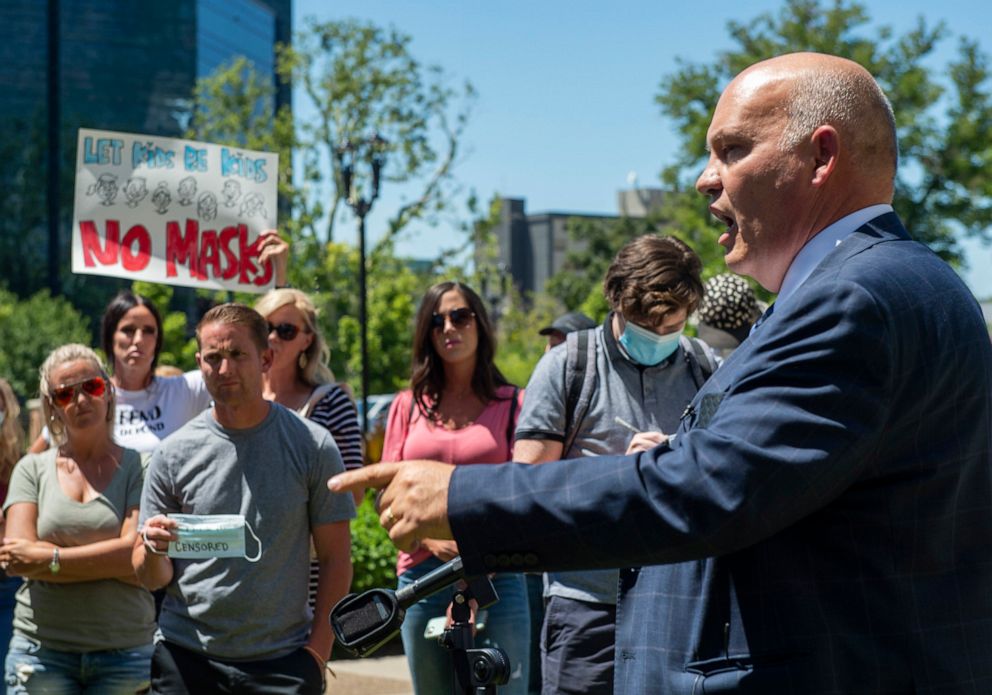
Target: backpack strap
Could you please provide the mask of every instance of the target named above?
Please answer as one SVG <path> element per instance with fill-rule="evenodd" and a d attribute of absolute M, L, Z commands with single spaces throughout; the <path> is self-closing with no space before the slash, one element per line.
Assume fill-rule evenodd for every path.
<path fill-rule="evenodd" d="M 595 329 L 587 329 L 566 334 L 566 345 L 565 424 L 562 456 L 567 455 L 577 435 L 579 429 L 588 411 L 595 387 L 596 377 L 596 348 Z M 593 368 L 588 368 L 591 361 Z"/>
<path fill-rule="evenodd" d="M 515 437 L 516 421 L 516 413 L 518 406 L 518 398 L 519 388 L 513 385 L 513 391 L 511 399 L 506 435 L 506 440 L 508 444 L 508 449 L 512 452 Z"/>
<path fill-rule="evenodd" d="M 317 403 L 327 395 L 336 385 L 332 383 L 325 383 L 317 386 L 312 392 L 307 401 L 297 412 L 302 418 L 308 418 L 312 412 Z"/>
<path fill-rule="evenodd" d="M 713 358 L 710 352 L 705 349 L 703 342 L 696 338 L 684 336 L 682 345 L 688 359 L 693 376 L 697 383 L 697 389 L 702 387 L 705 382 L 709 379 L 716 370 L 718 365 Z"/>

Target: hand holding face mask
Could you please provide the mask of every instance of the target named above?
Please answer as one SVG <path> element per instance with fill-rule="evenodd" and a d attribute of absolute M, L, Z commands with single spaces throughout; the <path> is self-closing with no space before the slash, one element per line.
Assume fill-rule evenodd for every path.
<path fill-rule="evenodd" d="M 228 557 L 243 558 L 251 562 L 256 562 L 260 559 L 262 550 L 260 541 L 243 515 L 235 514 L 201 515 L 187 514 L 170 514 L 169 517 L 179 523 L 173 531 L 179 538 L 169 543 L 168 554 L 170 558 L 185 559 L 202 559 Z M 250 533 L 258 549 L 254 557 L 247 556 L 245 530 Z"/>

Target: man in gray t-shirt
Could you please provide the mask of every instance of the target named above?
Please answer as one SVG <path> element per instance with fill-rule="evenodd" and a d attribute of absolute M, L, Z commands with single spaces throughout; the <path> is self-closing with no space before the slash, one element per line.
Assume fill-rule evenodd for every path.
<path fill-rule="evenodd" d="M 580 421 L 568 422 L 570 370 L 575 370 L 573 336 L 569 336 L 569 345 L 553 348 L 540 360 L 528 384 L 516 432 L 514 461 L 529 463 L 645 450 L 661 442 L 664 434 L 676 431 L 681 414 L 703 382 L 715 359 L 707 350 L 705 366 L 698 363 L 691 344 L 682 334 L 687 319 L 702 299 L 701 264 L 695 253 L 679 239 L 647 234 L 624 245 L 608 271 L 603 285 L 612 311 L 604 325 L 587 332 L 594 350 L 589 350 L 585 370 L 594 370 L 594 378 L 583 387 L 593 392 L 570 395 L 588 408 L 576 407 L 572 417 Z M 545 584 L 547 601 L 542 637 L 542 690 L 543 694 L 612 693 L 618 570 L 550 573 Z"/>
<path fill-rule="evenodd" d="M 197 328 L 198 362 L 215 405 L 162 442 L 150 461 L 142 494 L 140 520 L 143 536 L 135 546 L 133 561 L 140 580 L 151 589 L 167 586 L 152 665 L 152 693 L 237 692 L 248 684 L 265 692 L 323 693 L 323 673 L 333 640 L 327 618 L 331 606 L 348 591 L 351 579 L 349 519 L 355 517 L 351 495 L 330 493 L 325 484 L 329 476 L 344 470 L 339 453 L 329 433 L 262 397 L 262 374 L 271 365 L 267 324 L 254 310 L 229 303 L 210 310 Z M 311 614 L 307 600 L 311 536 L 320 567 L 315 611 Z M 174 515 L 194 515 L 179 523 Z"/>

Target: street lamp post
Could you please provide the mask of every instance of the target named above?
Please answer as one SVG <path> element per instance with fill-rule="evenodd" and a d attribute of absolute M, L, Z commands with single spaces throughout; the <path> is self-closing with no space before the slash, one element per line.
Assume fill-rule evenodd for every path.
<path fill-rule="evenodd" d="M 387 142 L 376 133 L 369 138 L 358 140 L 345 140 L 335 151 L 341 177 L 342 189 L 346 194 L 346 201 L 358 219 L 359 265 L 359 312 L 360 334 L 362 432 L 363 442 L 368 432 L 368 404 L 369 376 L 367 330 L 367 289 L 365 220 L 379 194 L 381 174 L 385 161 L 385 149 Z M 355 165 L 363 162 L 368 162 L 370 173 L 365 192 L 354 186 Z"/>

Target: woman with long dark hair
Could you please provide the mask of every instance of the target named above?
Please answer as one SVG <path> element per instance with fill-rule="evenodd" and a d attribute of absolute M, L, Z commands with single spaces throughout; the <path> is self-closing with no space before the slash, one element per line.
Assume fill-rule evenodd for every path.
<path fill-rule="evenodd" d="M 495 338 L 484 304 L 472 288 L 457 282 L 443 282 L 427 290 L 416 316 L 411 388 L 400 393 L 391 405 L 383 450 L 383 461 L 430 459 L 461 465 L 503 462 L 512 459 L 512 438 L 522 393 L 505 379 L 494 363 Z M 522 574 L 496 575 L 494 582 L 500 601 L 489 609 L 485 625 L 477 639 L 486 646 L 499 646 L 507 652 L 512 668 L 511 681 L 500 691 L 512 695 L 523 695 L 527 690 L 530 629 L 526 590 Z M 408 609 L 401 632 L 416 694 L 433 695 L 452 692 L 453 673 L 449 653 L 434 640 L 425 639 L 424 631 L 429 619 L 444 615 L 453 591 L 442 591 Z M 397 570 L 400 587 L 407 586 L 458 554 L 456 542 L 426 539 L 415 553 L 399 553 Z"/>

